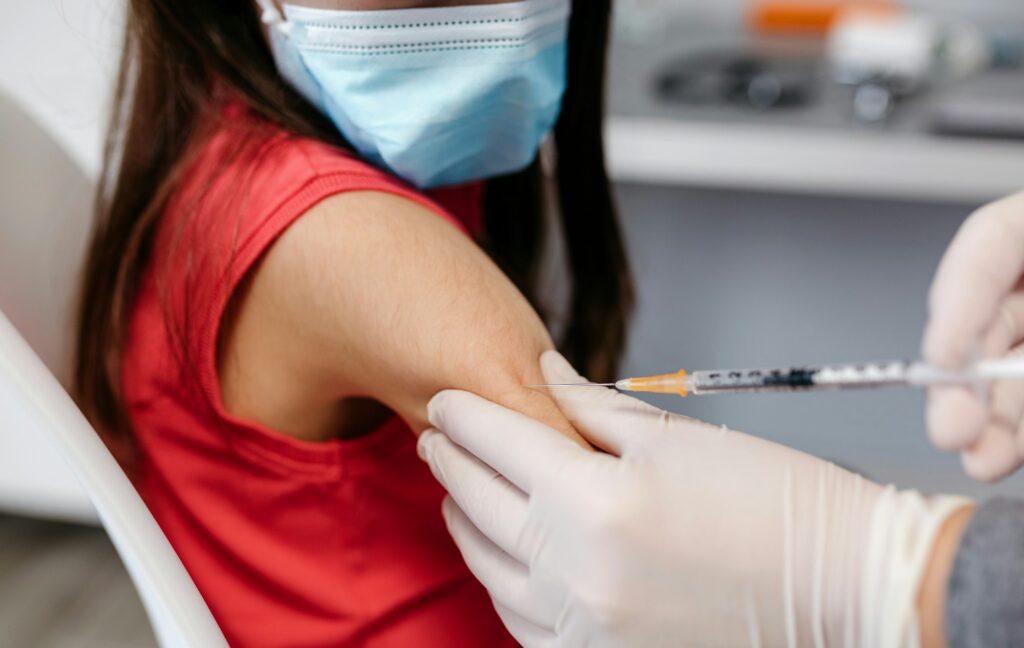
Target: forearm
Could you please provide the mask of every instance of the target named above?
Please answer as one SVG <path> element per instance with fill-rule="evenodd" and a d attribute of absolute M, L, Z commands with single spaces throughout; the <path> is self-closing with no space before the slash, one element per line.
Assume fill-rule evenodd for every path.
<path fill-rule="evenodd" d="M 1024 646 L 1024 500 L 995 498 L 980 505 L 974 510 L 962 533 L 952 564 L 943 608 L 944 626 L 948 647 L 953 648 L 985 648 L 991 646 L 1006 648 Z"/>
<path fill-rule="evenodd" d="M 921 582 L 917 602 L 918 618 L 922 648 L 945 648 L 948 644 L 945 628 L 945 606 L 947 598 L 949 582 L 958 548 L 965 530 L 974 511 L 973 506 L 965 506 L 946 521 L 935 540 L 930 558 Z"/>

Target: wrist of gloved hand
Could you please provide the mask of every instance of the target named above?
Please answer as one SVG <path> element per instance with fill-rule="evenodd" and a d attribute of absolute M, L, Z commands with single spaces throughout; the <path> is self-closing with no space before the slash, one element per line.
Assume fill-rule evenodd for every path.
<path fill-rule="evenodd" d="M 546 426 L 464 392 L 446 392 L 431 403 L 431 422 L 444 433 L 429 432 L 420 439 L 420 451 L 452 496 L 445 509 L 449 527 L 472 572 L 484 583 L 516 638 L 526 645 L 801 645 L 914 646 L 917 637 L 915 599 L 931 545 L 944 520 L 963 502 L 954 498 L 931 498 L 880 486 L 819 459 L 764 440 L 668 414 L 611 390 L 556 391 L 560 407 L 574 425 L 603 454 L 583 450 Z M 546 354 L 541 362 L 548 382 L 576 382 L 582 380 L 558 354 Z"/>
<path fill-rule="evenodd" d="M 940 531 L 952 516 L 971 503 L 965 498 L 945 496 L 925 497 L 915 491 L 900 491 L 890 487 L 884 489 L 873 506 L 870 522 L 863 537 L 863 564 L 860 575 L 860 597 L 864 614 L 857 623 L 860 646 L 900 646 L 915 647 L 920 645 L 920 623 L 918 603 L 922 587 Z"/>

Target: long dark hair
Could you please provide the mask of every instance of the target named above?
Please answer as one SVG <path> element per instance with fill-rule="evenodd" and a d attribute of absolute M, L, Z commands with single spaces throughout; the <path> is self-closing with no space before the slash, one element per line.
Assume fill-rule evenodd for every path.
<path fill-rule="evenodd" d="M 211 95 L 224 87 L 258 114 L 296 136 L 312 138 L 344 148 L 346 144 L 330 122 L 284 82 L 277 73 L 252 0 L 185 2 L 170 0 L 131 0 L 96 206 L 96 225 L 84 272 L 79 318 L 75 387 L 81 407 L 110 443 L 126 442 L 129 428 L 121 397 L 121 355 L 134 299 L 149 261 L 156 224 L 208 126 Z M 611 0 L 573 0 L 568 63 L 569 83 L 562 114 L 554 132 L 557 201 L 572 280 L 571 302 L 560 346 L 570 360 L 594 379 L 611 379 L 622 351 L 634 293 L 605 167 L 602 135 L 605 65 Z M 524 171 L 486 183 L 484 247 L 535 306 L 536 282 L 543 240 L 546 188 L 539 160 Z"/>

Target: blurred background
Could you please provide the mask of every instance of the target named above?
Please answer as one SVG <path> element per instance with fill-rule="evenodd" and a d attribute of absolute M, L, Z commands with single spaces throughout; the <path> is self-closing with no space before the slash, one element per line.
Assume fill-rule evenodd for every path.
<path fill-rule="evenodd" d="M 609 150 L 641 296 L 625 369 L 631 375 L 676 369 L 750 367 L 917 357 L 925 318 L 927 289 L 942 252 L 963 219 L 983 203 L 1024 188 L 1024 5 L 1014 0 L 869 2 L 620 0 L 611 75 Z M 837 394 L 755 395 L 657 400 L 660 406 L 793 445 L 885 481 L 929 491 L 953 491 L 982 497 L 997 492 L 1021 492 L 1024 477 L 985 487 L 963 478 L 956 458 L 942 455 L 928 445 L 923 426 L 923 397 L 918 391 L 903 390 Z"/>
<path fill-rule="evenodd" d="M 1024 187 L 1024 5 L 1017 0 L 920 0 L 855 2 L 728 0 L 618 0 L 609 97 L 608 151 L 640 292 L 624 372 L 637 375 L 686 368 L 748 367 L 916 357 L 930 278 L 944 248 L 964 218 L 981 204 Z M 0 238 L 28 231 L 85 241 L 110 85 L 116 64 L 122 5 L 118 0 L 2 0 L 5 16 L 0 31 Z M 86 498 L 55 451 L 30 430 L 13 425 L 0 430 L 0 624 L 3 646 L 136 646 L 154 643 L 141 607 Z M 656 400 L 663 407 L 793 445 L 899 486 L 983 496 L 1024 491 L 1024 476 L 987 487 L 963 478 L 956 459 L 934 451 L 924 435 L 922 394 L 908 391 L 776 396 L 759 395 Z M 0 257 L 0 297 L 7 315 L 61 378 L 65 376 L 68 289 L 79 259 L 33 254 L 30 258 Z M 59 317 L 42 317 L 25 303 L 50 300 Z M 551 294 L 564 294 L 555 263 L 551 265 Z"/>

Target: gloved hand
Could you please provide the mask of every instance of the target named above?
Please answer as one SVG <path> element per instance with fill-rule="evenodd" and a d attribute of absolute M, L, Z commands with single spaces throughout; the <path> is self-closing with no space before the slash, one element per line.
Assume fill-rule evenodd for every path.
<path fill-rule="evenodd" d="M 949 369 L 960 368 L 977 357 L 996 357 L 1019 354 L 1024 336 L 1024 194 L 1019 194 L 983 208 L 971 216 L 960 229 L 939 266 L 930 294 L 930 313 L 923 344 L 923 356 L 930 364 Z M 961 452 L 966 473 L 978 479 L 995 480 L 1015 471 L 1024 460 L 1024 381 L 1000 381 L 983 391 L 960 387 L 937 387 L 929 390 L 927 424 L 932 441 L 942 449 Z"/>
<path fill-rule="evenodd" d="M 961 501 L 953 498 L 926 499 L 915 493 L 884 488 L 826 462 L 770 442 L 667 413 L 608 389 L 556 389 L 559 406 L 586 439 L 609 454 L 585 450 L 548 427 L 465 392 L 444 392 L 431 401 L 430 418 L 438 430 L 423 434 L 418 449 L 450 494 L 443 507 L 448 526 L 473 574 L 487 587 L 502 618 L 517 640 L 527 646 L 797 646 L 914 646 L 916 591 L 936 531 Z M 559 383 L 583 381 L 560 355 L 550 352 L 541 359 L 546 381 Z"/>

